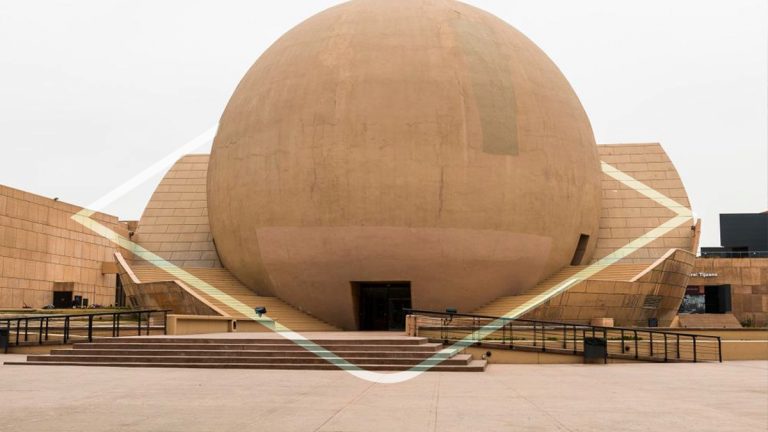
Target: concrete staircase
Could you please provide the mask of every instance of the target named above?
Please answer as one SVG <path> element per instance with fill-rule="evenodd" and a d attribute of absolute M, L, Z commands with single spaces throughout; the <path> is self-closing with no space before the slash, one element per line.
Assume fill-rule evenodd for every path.
<path fill-rule="evenodd" d="M 190 368 L 338 370 L 337 366 L 289 340 L 274 337 L 256 338 L 143 337 L 105 339 L 89 343 L 77 343 L 70 349 L 53 350 L 50 355 L 29 355 L 26 362 L 6 362 L 5 365 L 88 366 Z M 441 351 L 444 345 L 430 342 L 425 338 L 413 337 L 387 337 L 368 338 L 316 339 L 312 341 L 363 369 L 374 371 L 401 371 L 413 368 Z M 445 358 L 446 354 L 439 353 L 446 359 L 427 370 L 446 372 L 483 372 L 487 364 L 486 360 L 474 360 L 471 354 L 460 354 Z M 415 370 L 428 369 L 423 365 Z M 428 361 L 427 365 L 436 364 Z"/>
<path fill-rule="evenodd" d="M 588 266 L 568 266 L 563 268 L 530 290 L 518 295 L 508 296 L 501 297 L 481 307 L 473 312 L 475 314 L 491 316 L 495 317 L 502 316 L 515 309 L 523 305 L 527 302 L 543 295 L 557 285 L 565 281 L 587 267 Z M 588 279 L 592 280 L 629 281 L 649 267 L 645 264 L 614 264 L 602 270 Z"/>
<path fill-rule="evenodd" d="M 263 306 L 267 308 L 269 317 L 294 331 L 310 332 L 323 331 L 334 331 L 338 329 L 294 307 L 275 297 L 260 296 L 246 287 L 225 268 L 184 268 L 185 271 L 213 286 L 235 300 L 247 305 L 251 308 L 258 306 Z M 132 271 L 141 282 L 154 282 L 178 279 L 161 268 L 149 265 L 136 265 L 131 267 Z M 198 294 L 230 316 L 236 318 L 247 318 L 242 313 L 229 306 L 225 300 L 211 296 L 200 290 L 195 290 Z"/>
<path fill-rule="evenodd" d="M 740 323 L 734 315 L 730 313 L 724 314 L 679 314 L 679 327 L 684 328 L 714 329 L 731 328 L 742 328 Z"/>

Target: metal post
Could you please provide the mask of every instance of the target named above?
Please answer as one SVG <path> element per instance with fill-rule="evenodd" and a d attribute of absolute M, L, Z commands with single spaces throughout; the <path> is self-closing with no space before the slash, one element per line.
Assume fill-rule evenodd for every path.
<path fill-rule="evenodd" d="M 667 362 L 668 360 L 668 354 L 667 339 L 667 335 L 668 334 L 664 333 L 664 361 Z"/>
<path fill-rule="evenodd" d="M 653 357 L 654 355 L 653 338 L 653 332 L 649 332 L 650 338 L 650 356 Z"/>
<path fill-rule="evenodd" d="M 563 326 L 563 349 L 567 349 L 567 327 L 564 323 Z"/>
<path fill-rule="evenodd" d="M 723 360 L 722 355 L 721 337 L 718 336 L 717 338 L 718 346 L 718 355 L 719 361 L 721 364 Z"/>
<path fill-rule="evenodd" d="M 88 318 L 88 341 L 91 342 L 93 341 L 93 315 L 89 315 Z"/>
<path fill-rule="evenodd" d="M 39 325 L 38 342 L 41 346 L 43 343 L 43 323 L 44 319 L 42 318 L 40 318 Z"/>
<path fill-rule="evenodd" d="M 64 337 L 64 341 L 63 341 L 65 345 L 67 344 L 69 337 L 69 329 L 70 319 L 68 315 L 66 318 L 65 316 L 64 331 L 63 330 Z"/>
<path fill-rule="evenodd" d="M 167 311 L 163 311 L 163 334 L 167 336 L 167 315 L 168 315 Z M 417 336 L 418 330 L 418 325 L 417 321 L 418 317 L 415 317 L 414 320 L 415 332 Z"/>
<path fill-rule="evenodd" d="M 546 352 L 546 345 L 545 347 L 546 341 L 546 324 L 542 323 L 542 352 Z"/>
<path fill-rule="evenodd" d="M 29 318 L 27 318 L 23 321 L 25 321 L 24 341 L 27 342 L 28 342 L 28 332 L 29 322 Z"/>
<path fill-rule="evenodd" d="M 123 313 L 117 313 L 116 318 L 117 318 L 117 322 L 116 327 L 117 327 L 116 334 L 117 337 L 120 337 L 120 322 L 122 314 Z"/>
<path fill-rule="evenodd" d="M 577 332 L 576 325 L 574 325 L 572 326 L 573 332 L 573 350 L 574 354 L 577 354 Z"/>
<path fill-rule="evenodd" d="M 620 332 L 621 348 L 621 354 L 623 355 L 625 351 L 625 340 L 624 329 L 622 328 Z"/>
<path fill-rule="evenodd" d="M 137 335 L 140 336 L 141 336 L 141 313 L 137 313 Z"/>
<path fill-rule="evenodd" d="M 150 334 L 151 324 L 151 312 L 147 312 L 147 318 L 146 322 L 147 336 L 151 335 Z"/>
<path fill-rule="evenodd" d="M 535 347 L 537 346 L 536 329 L 536 322 L 534 322 L 533 325 L 533 346 Z"/>
<path fill-rule="evenodd" d="M 638 339 L 637 330 L 633 330 L 634 334 L 633 337 L 634 335 L 635 354 L 635 359 L 637 359 L 639 358 L 639 354 L 638 347 L 639 347 L 638 343 Z"/>
<path fill-rule="evenodd" d="M 514 326 L 513 322 L 510 322 L 510 348 L 513 349 L 514 345 Z"/>
<path fill-rule="evenodd" d="M 49 339 L 49 319 L 47 316 L 45 319 L 45 340 L 48 341 Z"/>
<path fill-rule="evenodd" d="M 680 336 L 678 333 L 676 336 L 676 357 L 679 361 L 680 357 Z"/>
<path fill-rule="evenodd" d="M 697 340 L 696 335 L 694 335 L 692 336 L 693 342 L 693 361 L 696 362 L 697 362 Z"/>
<path fill-rule="evenodd" d="M 17 319 L 16 334 L 16 346 L 19 346 L 20 328 L 21 319 Z"/>
<path fill-rule="evenodd" d="M 502 321 L 502 338 L 501 343 L 503 346 L 506 342 L 506 327 L 507 323 L 506 321 Z"/>
<path fill-rule="evenodd" d="M 609 344 L 608 346 L 607 328 L 603 328 L 603 339 L 604 339 L 606 344 L 605 357 L 605 362 L 607 365 L 608 354 Z"/>

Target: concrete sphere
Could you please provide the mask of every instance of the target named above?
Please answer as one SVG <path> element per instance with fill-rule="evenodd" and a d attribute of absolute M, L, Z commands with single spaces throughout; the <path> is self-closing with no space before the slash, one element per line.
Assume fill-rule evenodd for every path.
<path fill-rule="evenodd" d="M 356 0 L 324 11 L 287 32 L 257 60 L 238 86 L 223 115 L 213 147 L 208 177 L 209 218 L 217 249 L 224 265 L 258 294 L 274 295 L 335 325 L 348 329 L 357 328 L 355 282 L 410 281 L 414 307 L 440 309 L 451 306 L 467 312 L 500 296 L 521 293 L 572 261 L 581 234 L 590 235 L 586 258 L 596 242 L 601 204 L 601 174 L 593 132 L 580 101 L 555 64 L 530 40 L 500 19 L 470 6 L 449 0 Z"/>

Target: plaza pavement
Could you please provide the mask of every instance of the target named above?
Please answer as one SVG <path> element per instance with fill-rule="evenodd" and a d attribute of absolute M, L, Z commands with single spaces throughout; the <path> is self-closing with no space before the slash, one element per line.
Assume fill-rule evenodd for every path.
<path fill-rule="evenodd" d="M 165 369 L 29 366 L 0 366 L 0 432 L 85 431 L 160 431 L 164 432 L 229 431 L 585 431 L 768 431 L 768 361 L 714 364 L 517 365 L 490 365 L 485 373 L 427 373 L 400 385 L 373 384 L 350 376 L 347 372 L 250 370 Z M 20 355 L 0 355 L 0 361 L 23 359 Z"/>

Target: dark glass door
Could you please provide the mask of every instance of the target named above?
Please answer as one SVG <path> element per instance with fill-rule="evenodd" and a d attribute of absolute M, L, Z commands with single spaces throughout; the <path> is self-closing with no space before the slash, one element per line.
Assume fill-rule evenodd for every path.
<path fill-rule="evenodd" d="M 405 313 L 402 309 L 411 307 L 410 282 L 377 283 L 358 283 L 359 289 L 359 329 L 368 331 L 379 330 L 403 330 L 405 326 Z"/>

